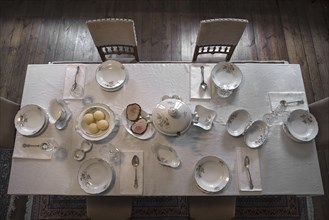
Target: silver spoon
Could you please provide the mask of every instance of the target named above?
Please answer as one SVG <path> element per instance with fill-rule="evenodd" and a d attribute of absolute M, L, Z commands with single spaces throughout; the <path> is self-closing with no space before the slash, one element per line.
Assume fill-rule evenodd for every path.
<path fill-rule="evenodd" d="M 249 170 L 250 160 L 248 156 L 245 156 L 244 163 L 245 166 L 247 170 L 249 182 L 250 189 L 253 189 L 254 185 L 253 187 L 253 184 L 250 172 Z"/>
<path fill-rule="evenodd" d="M 207 88 L 207 83 L 205 83 L 204 78 L 204 66 L 199 67 L 201 68 L 201 71 L 202 81 L 200 85 L 203 90 L 206 90 Z"/>
<path fill-rule="evenodd" d="M 286 100 L 282 100 L 281 99 L 280 104 L 284 106 L 289 106 L 287 105 L 292 104 L 296 103 L 296 105 L 303 104 L 304 104 L 304 100 L 302 98 L 301 100 L 291 101 L 287 102 Z"/>
<path fill-rule="evenodd" d="M 72 85 L 71 90 L 72 92 L 76 89 L 77 85 L 77 76 L 79 72 L 79 68 L 81 67 L 77 66 L 77 69 L 75 75 L 74 83 Z"/>
<path fill-rule="evenodd" d="M 132 158 L 132 164 L 135 168 L 135 177 L 134 184 L 134 188 L 138 188 L 137 172 L 137 168 L 139 164 L 139 159 L 137 155 L 133 155 L 135 156 Z"/>
<path fill-rule="evenodd" d="M 44 142 L 40 144 L 23 144 L 23 146 L 24 148 L 29 147 L 39 147 L 43 150 L 49 151 L 52 150 L 52 146 L 47 142 Z"/>

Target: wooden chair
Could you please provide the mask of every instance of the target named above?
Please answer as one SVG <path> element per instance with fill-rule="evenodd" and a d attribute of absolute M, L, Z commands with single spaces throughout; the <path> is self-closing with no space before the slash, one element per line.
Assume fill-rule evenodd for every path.
<path fill-rule="evenodd" d="M 132 199 L 132 197 L 128 196 L 122 196 L 124 197 L 116 196 L 91 196 L 87 198 L 87 216 L 92 220 L 105 220 L 112 219 L 123 220 L 127 220 L 131 219 Z"/>
<path fill-rule="evenodd" d="M 16 133 L 16 129 L 14 123 L 14 118 L 20 107 L 20 105 L 5 98 L 1 97 L 0 98 L 0 147 L 14 147 L 15 137 Z"/>
<path fill-rule="evenodd" d="M 328 137 L 329 131 L 329 96 L 325 98 L 317 101 L 313 103 L 309 104 L 309 108 L 310 112 L 314 115 L 317 120 L 319 128 L 319 132 L 315 139 L 317 148 L 317 150 L 324 150 L 329 148 L 329 135 Z"/>
<path fill-rule="evenodd" d="M 135 32 L 134 21 L 129 19 L 124 19 L 111 18 L 107 19 L 103 19 L 91 20 L 86 22 L 87 26 L 95 44 L 102 60 L 103 61 L 110 59 L 125 63 L 134 62 L 139 62 L 137 47 L 136 33 Z"/>
<path fill-rule="evenodd" d="M 196 44 L 193 57 L 192 62 L 209 62 L 230 61 L 232 55 L 246 27 L 248 23 L 248 20 L 242 19 L 221 18 L 217 19 L 203 20 L 201 21 L 197 37 Z"/>

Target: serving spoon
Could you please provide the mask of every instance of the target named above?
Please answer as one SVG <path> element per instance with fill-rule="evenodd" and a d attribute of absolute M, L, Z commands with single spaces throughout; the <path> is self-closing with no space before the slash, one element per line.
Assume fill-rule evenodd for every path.
<path fill-rule="evenodd" d="M 201 70 L 202 82 L 200 84 L 201 88 L 204 90 L 208 89 L 207 88 L 207 83 L 205 83 L 204 78 L 204 66 L 199 67 L 201 68 Z"/>
<path fill-rule="evenodd" d="M 248 156 L 245 156 L 244 163 L 245 166 L 247 170 L 249 182 L 250 189 L 253 189 L 254 188 L 250 172 L 249 168 L 250 162 L 250 160 Z"/>
<path fill-rule="evenodd" d="M 137 155 L 134 155 L 132 159 L 132 164 L 134 168 L 135 166 L 135 177 L 134 184 L 134 188 L 138 188 L 137 172 L 137 168 L 139 165 L 139 159 Z"/>

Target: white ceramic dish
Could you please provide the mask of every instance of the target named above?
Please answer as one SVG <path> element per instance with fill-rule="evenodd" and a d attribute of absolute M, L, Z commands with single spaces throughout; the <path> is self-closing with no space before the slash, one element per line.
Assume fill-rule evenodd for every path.
<path fill-rule="evenodd" d="M 257 148 L 264 144 L 267 139 L 267 138 L 269 131 L 267 124 L 264 121 L 260 120 L 256 120 L 258 121 L 254 121 L 246 130 L 244 136 L 245 143 L 246 143 L 248 147 L 253 148 Z"/>
<path fill-rule="evenodd" d="M 115 126 L 115 117 L 114 113 L 107 105 L 100 103 L 93 103 L 85 106 L 81 111 L 76 120 L 76 125 L 75 127 L 77 132 L 84 138 L 90 141 L 98 141 L 102 140 L 110 135 L 113 130 Z M 99 110 L 103 112 L 105 116 L 105 120 L 108 122 L 109 126 L 106 130 L 102 131 L 103 130 L 99 130 L 97 133 L 93 134 L 89 131 L 88 126 L 83 120 L 84 115 L 88 113 L 93 113 L 98 110 Z"/>
<path fill-rule="evenodd" d="M 121 121 L 128 133 L 137 138 L 142 140 L 146 140 L 152 138 L 155 133 L 155 129 L 152 123 L 148 123 L 148 126 L 146 130 L 143 134 L 139 135 L 132 132 L 131 130 L 131 126 L 134 122 L 128 120 L 126 116 L 126 108 L 125 108 L 122 113 L 121 116 Z M 148 121 L 150 120 L 149 116 L 148 112 L 147 114 L 144 110 L 141 110 L 141 114 L 140 116 Z"/>
<path fill-rule="evenodd" d="M 114 180 L 115 179 L 114 170 L 112 166 L 107 162 L 104 160 L 98 158 L 94 158 L 86 161 L 82 163 L 78 173 L 78 181 L 82 189 L 86 192 L 90 194 L 97 194 L 103 192 L 108 189 L 108 188 Z"/>
<path fill-rule="evenodd" d="M 197 122 L 194 122 L 193 125 L 200 127 L 205 130 L 210 130 L 212 126 L 214 120 L 216 116 L 216 112 L 213 110 L 207 108 L 200 105 L 196 105 L 194 113 L 195 112 L 196 114 L 197 112 L 198 118 Z"/>
<path fill-rule="evenodd" d="M 282 127 L 282 128 L 284 132 L 288 137 L 294 141 L 299 143 L 303 143 L 303 142 L 293 137 L 290 133 L 288 129 L 287 129 L 285 124 L 283 122 Z"/>
<path fill-rule="evenodd" d="M 223 90 L 227 91 L 236 89 L 240 84 L 242 80 L 242 73 L 238 66 L 232 63 L 228 62 L 220 62 L 214 66 L 211 72 L 211 78 L 216 87 L 218 87 Z"/>
<path fill-rule="evenodd" d="M 176 152 L 172 147 L 165 145 L 159 144 L 161 143 L 156 143 L 156 144 L 152 146 L 152 150 L 160 164 L 174 168 L 177 168 L 180 164 L 181 162 Z"/>
<path fill-rule="evenodd" d="M 229 117 L 226 124 L 226 127 L 229 134 L 236 137 L 242 135 L 245 131 L 246 128 L 252 123 L 250 113 L 243 109 L 239 109 L 239 110 L 234 111 Z"/>
<path fill-rule="evenodd" d="M 190 108 L 182 101 L 178 99 L 173 98 L 165 99 L 158 104 L 156 106 L 152 113 L 152 120 L 156 130 L 165 135 L 170 136 L 179 136 L 185 133 L 189 129 L 192 124 L 193 118 L 194 117 L 191 112 Z"/>
<path fill-rule="evenodd" d="M 101 86 L 101 88 L 107 91 L 116 91 L 120 89 L 123 85 L 125 81 L 126 77 L 126 73 L 124 67 L 120 62 L 112 60 L 108 60 L 99 65 L 96 71 L 96 79 L 97 83 Z"/>
<path fill-rule="evenodd" d="M 48 124 L 48 117 L 45 111 L 39 106 L 32 104 L 23 107 L 18 111 L 15 117 L 14 122 L 17 131 L 21 134 L 25 136 L 36 136 L 42 133 L 46 128 Z"/>
<path fill-rule="evenodd" d="M 221 190 L 226 186 L 230 179 L 229 169 L 228 168 L 225 162 L 221 159 L 217 157 L 213 156 L 206 156 L 199 160 L 195 166 L 194 172 L 194 176 L 197 184 L 200 188 L 206 192 L 217 192 Z"/>
<path fill-rule="evenodd" d="M 305 110 L 299 109 L 292 111 L 289 115 L 285 123 L 286 128 L 293 137 L 298 140 L 303 142 L 307 142 L 312 140 L 315 138 L 319 131 L 318 124 L 314 116 L 309 112 Z"/>

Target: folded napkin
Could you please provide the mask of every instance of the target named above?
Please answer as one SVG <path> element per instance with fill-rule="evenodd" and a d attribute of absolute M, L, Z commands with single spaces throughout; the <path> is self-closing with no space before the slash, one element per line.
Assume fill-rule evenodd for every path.
<path fill-rule="evenodd" d="M 280 105 L 280 101 L 283 100 L 287 101 L 288 102 L 293 101 L 302 100 L 305 102 L 302 104 L 298 104 L 298 105 L 295 103 L 289 104 L 286 109 L 286 111 L 292 111 L 296 109 L 303 109 L 307 110 L 308 108 L 306 97 L 304 92 L 270 92 L 268 93 L 270 104 L 271 110 L 273 111 Z"/>
<path fill-rule="evenodd" d="M 81 99 L 84 97 L 78 97 L 78 98 L 71 95 L 70 92 L 71 88 L 74 83 L 75 77 L 77 71 L 77 67 L 79 66 L 79 72 L 77 76 L 77 84 L 83 88 L 84 88 L 85 82 L 85 67 L 84 65 L 68 65 L 66 69 L 65 82 L 64 81 L 63 99 Z"/>
<path fill-rule="evenodd" d="M 202 83 L 201 69 L 201 65 L 192 65 L 190 69 L 190 95 L 191 99 L 211 99 L 211 87 L 210 80 L 211 70 L 212 68 L 208 66 L 204 65 L 204 80 L 208 85 L 207 89 L 204 91 L 200 86 L 201 81 Z"/>
<path fill-rule="evenodd" d="M 237 163 L 239 182 L 239 187 L 241 191 L 262 191 L 260 172 L 260 168 L 258 151 L 257 149 L 253 149 L 246 147 L 237 147 Z M 245 156 L 249 156 L 250 162 L 249 168 L 252 180 L 254 186 L 253 189 L 250 189 L 249 180 L 247 170 L 245 166 L 244 167 L 244 162 Z"/>
<path fill-rule="evenodd" d="M 138 195 L 143 193 L 143 151 L 123 151 L 121 155 L 120 177 L 120 193 L 126 195 Z M 135 173 L 135 167 L 132 166 L 132 159 L 136 154 L 139 158 L 139 164 L 137 168 L 137 173 L 138 187 L 136 188 L 134 187 Z"/>
<path fill-rule="evenodd" d="M 18 137 L 17 136 L 13 154 L 13 158 L 17 158 L 34 159 L 48 160 L 52 158 L 52 155 L 54 151 L 47 151 L 40 148 L 42 147 L 33 146 L 27 147 L 23 147 L 23 144 L 34 145 L 39 145 L 43 143 L 47 142 L 51 143 L 54 147 L 58 147 L 58 145 L 54 139 L 50 138 L 34 138 Z"/>

